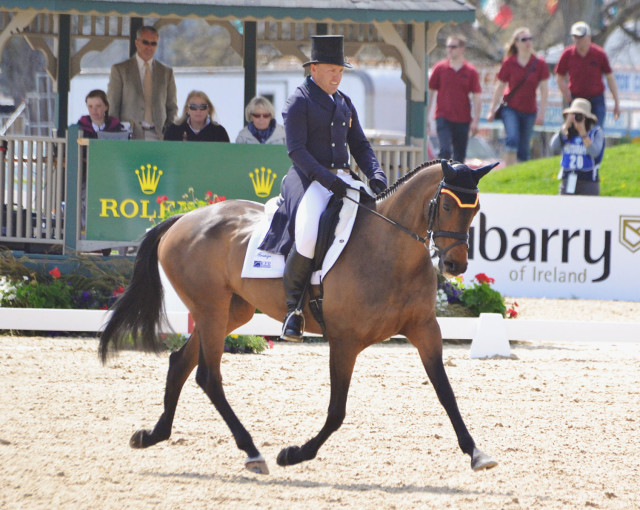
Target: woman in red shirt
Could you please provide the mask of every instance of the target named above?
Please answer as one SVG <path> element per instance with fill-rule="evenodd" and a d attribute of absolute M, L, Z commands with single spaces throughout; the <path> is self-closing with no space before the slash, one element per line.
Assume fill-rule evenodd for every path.
<path fill-rule="evenodd" d="M 496 107 L 501 100 L 506 89 L 505 99 L 508 105 L 502 109 L 502 120 L 504 124 L 506 136 L 505 143 L 505 167 L 514 164 L 518 161 L 527 161 L 530 157 L 530 144 L 534 124 L 543 124 L 548 96 L 548 80 L 550 73 L 545 61 L 534 54 L 532 48 L 532 37 L 528 28 L 523 27 L 516 29 L 507 48 L 507 54 L 497 75 L 497 80 L 487 120 L 493 121 Z M 540 95 L 538 105 L 536 99 L 537 89 Z"/>

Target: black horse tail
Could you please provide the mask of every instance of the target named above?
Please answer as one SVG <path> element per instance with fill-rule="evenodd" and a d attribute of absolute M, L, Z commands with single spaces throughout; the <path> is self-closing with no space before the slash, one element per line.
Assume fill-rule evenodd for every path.
<path fill-rule="evenodd" d="M 111 317 L 100 336 L 99 355 L 104 364 L 108 356 L 109 342 L 113 343 L 113 347 L 116 351 L 127 336 L 131 335 L 134 343 L 140 343 L 143 349 L 150 352 L 159 352 L 163 346 L 158 340 L 158 329 L 165 316 L 163 306 L 163 291 L 158 264 L 157 248 L 161 238 L 182 215 L 174 215 L 153 228 L 145 234 L 138 250 L 131 280 L 125 291 L 111 307 Z"/>

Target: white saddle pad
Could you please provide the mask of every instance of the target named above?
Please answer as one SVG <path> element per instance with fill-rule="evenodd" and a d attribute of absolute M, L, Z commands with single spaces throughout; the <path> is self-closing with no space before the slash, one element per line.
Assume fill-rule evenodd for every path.
<path fill-rule="evenodd" d="M 254 231 L 248 245 L 241 275 L 244 278 L 282 278 L 285 264 L 284 256 L 257 249 L 267 232 L 277 208 L 277 197 L 268 201 L 265 207 L 265 216 Z M 315 285 L 319 284 L 337 260 L 348 241 L 354 224 L 358 206 L 350 200 L 345 200 L 339 214 L 339 220 L 336 228 L 334 240 L 325 257 L 322 269 L 313 273 L 311 283 Z M 354 190 L 348 190 L 347 195 L 357 201 L 359 200 L 359 192 Z"/>

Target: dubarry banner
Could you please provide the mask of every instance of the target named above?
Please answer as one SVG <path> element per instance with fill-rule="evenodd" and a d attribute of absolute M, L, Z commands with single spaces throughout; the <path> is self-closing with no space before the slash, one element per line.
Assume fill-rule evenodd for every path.
<path fill-rule="evenodd" d="M 463 278 L 470 282 L 477 273 L 484 273 L 495 280 L 495 288 L 506 296 L 622 300 L 639 301 L 640 294 L 640 198 L 490 194 L 480 193 L 480 210 L 473 222 L 470 233 L 469 266 Z"/>

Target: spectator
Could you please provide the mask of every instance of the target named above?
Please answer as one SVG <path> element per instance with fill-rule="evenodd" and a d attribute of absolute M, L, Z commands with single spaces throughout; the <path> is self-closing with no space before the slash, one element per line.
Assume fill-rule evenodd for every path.
<path fill-rule="evenodd" d="M 454 160 L 463 163 L 465 160 L 470 128 L 472 137 L 477 133 L 481 106 L 480 94 L 481 90 L 479 75 L 475 67 L 463 58 L 466 45 L 466 37 L 459 35 L 449 36 L 446 42 L 447 58 L 435 64 L 429 79 L 429 90 L 427 110 L 427 117 L 429 118 L 434 97 L 437 97 L 435 113 L 440 159 L 451 159 L 452 155 Z M 427 135 L 429 127 L 429 122 L 427 122 Z"/>
<path fill-rule="evenodd" d="M 82 129 L 84 138 L 98 138 L 98 131 L 115 132 L 123 131 L 124 127 L 116 117 L 109 116 L 109 103 L 104 90 L 96 89 L 89 92 L 84 100 L 90 115 L 84 115 L 79 119 L 78 124 Z"/>
<path fill-rule="evenodd" d="M 177 113 L 176 87 L 173 70 L 154 59 L 159 37 L 156 29 L 151 26 L 143 26 L 137 30 L 135 45 L 138 52 L 130 59 L 112 66 L 108 87 L 108 95 L 113 114 L 123 121 L 130 122 L 135 140 L 160 140 L 165 130 L 173 121 Z"/>
<path fill-rule="evenodd" d="M 506 100 L 507 104 L 502 110 L 502 119 L 506 133 L 504 161 L 506 167 L 516 163 L 516 158 L 519 162 L 530 160 L 530 145 L 534 124 L 543 124 L 548 98 L 548 79 L 550 74 L 544 59 L 535 56 L 532 49 L 533 38 L 528 28 L 522 27 L 516 29 L 507 47 L 507 56 L 503 61 L 497 76 L 497 80 L 487 120 L 494 121 L 495 111 L 507 87 Z M 539 89 L 539 106 L 536 102 L 536 93 Z"/>
<path fill-rule="evenodd" d="M 230 141 L 228 134 L 224 127 L 213 120 L 215 113 L 214 107 L 207 95 L 203 91 L 194 90 L 189 93 L 185 102 L 182 116 L 173 124 L 169 126 L 164 135 L 164 140 L 183 141 L 226 142 Z"/>
<path fill-rule="evenodd" d="M 275 111 L 273 106 L 269 100 L 263 97 L 257 96 L 252 99 L 245 109 L 245 118 L 248 123 L 239 133 L 236 139 L 236 143 L 261 144 L 285 144 L 285 134 L 284 127 L 277 124 L 275 118 Z"/>
<path fill-rule="evenodd" d="M 574 44 L 565 48 L 555 68 L 556 81 L 567 105 L 576 97 L 586 98 L 591 104 L 591 110 L 597 116 L 599 126 L 603 126 L 606 114 L 606 108 L 602 75 L 606 78 L 609 88 L 614 99 L 614 120 L 618 119 L 620 115 L 620 108 L 619 95 L 616 81 L 612 73 L 608 58 L 603 48 L 591 42 L 591 30 L 587 23 L 580 21 L 572 25 L 571 32 Z"/>
<path fill-rule="evenodd" d="M 356 110 L 348 96 L 338 90 L 345 67 L 352 67 L 344 59 L 343 36 L 312 36 L 311 60 L 303 65 L 310 68 L 310 74 L 288 99 L 283 112 L 288 152 L 293 164 L 282 182 L 282 203 L 274 215 L 273 224 L 279 227 L 270 231 L 260 245 L 261 249 L 287 255 L 284 273 L 284 286 L 288 312 L 283 322 L 282 340 L 301 341 L 304 317 L 298 303 L 304 295 L 303 289 L 311 274 L 320 218 L 333 194 L 341 200 L 346 194 L 348 185 L 357 188 L 362 183 L 351 175 L 349 163 L 351 153 L 362 172 L 368 177 L 370 189 L 377 195 L 386 189 L 387 180 L 361 127 Z"/>
<path fill-rule="evenodd" d="M 580 195 L 600 195 L 599 178 L 599 168 L 603 157 L 605 141 L 603 129 L 597 122 L 597 117 L 592 113 L 589 101 L 583 98 L 575 98 L 569 107 L 563 111 L 564 122 L 559 131 L 554 134 L 550 142 L 550 147 L 554 153 L 562 153 L 561 162 L 561 174 L 562 180 L 559 192 L 563 195 L 571 194 Z"/>

